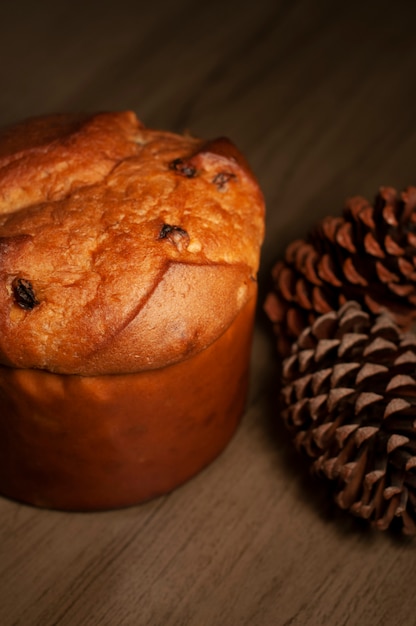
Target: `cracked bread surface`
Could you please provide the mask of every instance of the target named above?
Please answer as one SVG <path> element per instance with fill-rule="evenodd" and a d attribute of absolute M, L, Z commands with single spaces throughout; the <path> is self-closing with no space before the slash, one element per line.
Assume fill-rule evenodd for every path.
<path fill-rule="evenodd" d="M 210 141 L 145 128 L 132 112 L 83 115 L 53 115 L 29 120 L 0 132 L 0 363 L 11 367 L 44 369 L 56 373 L 90 375 L 127 373 L 162 367 L 194 355 L 220 336 L 251 297 L 255 297 L 257 272 L 264 225 L 264 202 L 259 186 L 241 154 L 227 138 Z"/>

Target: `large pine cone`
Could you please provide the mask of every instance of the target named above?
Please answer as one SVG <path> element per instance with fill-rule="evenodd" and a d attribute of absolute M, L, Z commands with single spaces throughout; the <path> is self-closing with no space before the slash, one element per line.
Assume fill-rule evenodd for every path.
<path fill-rule="evenodd" d="M 400 195 L 392 188 L 382 188 L 372 206 L 364 198 L 356 197 L 348 201 L 342 217 L 326 217 L 305 240 L 297 240 L 288 246 L 284 260 L 277 263 L 272 272 L 274 288 L 265 300 L 265 310 L 274 325 L 280 355 L 287 355 L 294 339 L 321 314 L 338 308 L 347 300 L 356 300 L 367 310 L 377 314 L 386 308 L 400 327 L 405 330 L 416 317 L 416 188 L 410 188 Z"/>
<path fill-rule="evenodd" d="M 406 534 L 416 534 L 416 337 L 402 332 L 387 314 L 375 316 L 363 311 L 357 303 L 348 302 L 337 312 L 332 311 L 319 317 L 312 326 L 305 329 L 293 347 L 293 353 L 283 361 L 283 384 L 282 395 L 283 417 L 294 438 L 296 446 L 313 459 L 312 470 L 332 481 L 338 505 L 360 517 L 370 519 L 379 529 L 386 529 L 395 517 L 401 523 Z"/>

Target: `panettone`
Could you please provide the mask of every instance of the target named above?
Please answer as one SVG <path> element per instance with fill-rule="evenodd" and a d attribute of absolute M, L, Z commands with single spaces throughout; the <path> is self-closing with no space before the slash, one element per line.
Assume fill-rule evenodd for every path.
<path fill-rule="evenodd" d="M 256 278 L 264 226 L 264 202 L 257 183 L 242 155 L 227 138 L 206 142 L 192 137 L 146 129 L 131 112 L 84 115 L 54 115 L 29 120 L 0 132 L 0 492 L 11 497 L 41 506 L 68 509 L 100 509 L 136 503 L 171 490 L 201 469 L 221 451 L 234 432 L 245 403 L 251 338 L 257 289 Z"/>

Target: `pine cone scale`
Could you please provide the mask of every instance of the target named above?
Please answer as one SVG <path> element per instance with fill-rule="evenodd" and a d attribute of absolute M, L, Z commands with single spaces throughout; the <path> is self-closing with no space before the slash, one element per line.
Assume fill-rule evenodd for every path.
<path fill-rule="evenodd" d="M 414 415 L 416 407 L 416 341 L 412 337 L 402 334 L 399 328 L 384 315 L 375 318 L 364 311 L 358 304 L 349 302 L 336 313 L 332 313 L 303 332 L 299 342 L 294 342 L 292 355 L 283 362 L 284 390 L 283 415 L 289 429 L 293 434 L 298 448 L 311 458 L 313 470 L 333 483 L 338 505 L 370 521 L 380 528 L 388 527 L 395 516 L 401 520 L 404 532 L 408 534 L 416 531 L 416 428 Z"/>
<path fill-rule="evenodd" d="M 288 325 L 287 320 L 292 309 L 308 312 L 308 317 L 300 316 L 306 326 L 324 312 L 337 309 L 343 299 L 358 301 L 364 309 L 376 314 L 388 309 L 401 329 L 407 329 L 416 317 L 416 203 L 416 188 L 409 188 L 400 195 L 392 188 L 381 188 L 372 206 L 366 199 L 358 197 L 350 199 L 347 203 L 342 216 L 324 218 L 306 239 L 299 239 L 287 248 L 284 262 L 279 264 L 273 273 L 274 287 L 272 291 L 279 302 L 281 313 L 275 327 L 276 334 L 287 338 L 281 345 L 286 351 L 293 341 L 297 339 L 299 326 Z"/>

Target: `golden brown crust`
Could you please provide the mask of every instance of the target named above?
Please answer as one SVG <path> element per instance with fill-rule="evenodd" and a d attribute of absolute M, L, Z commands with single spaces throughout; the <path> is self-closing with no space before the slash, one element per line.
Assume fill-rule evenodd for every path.
<path fill-rule="evenodd" d="M 88 375 L 139 371 L 169 364 L 186 357 L 209 345 L 227 328 L 239 310 L 253 294 L 263 232 L 264 211 L 262 195 L 241 154 L 225 139 L 204 143 L 198 139 L 145 129 L 132 112 L 77 116 L 55 116 L 32 120 L 0 133 L 0 364 Z"/>

